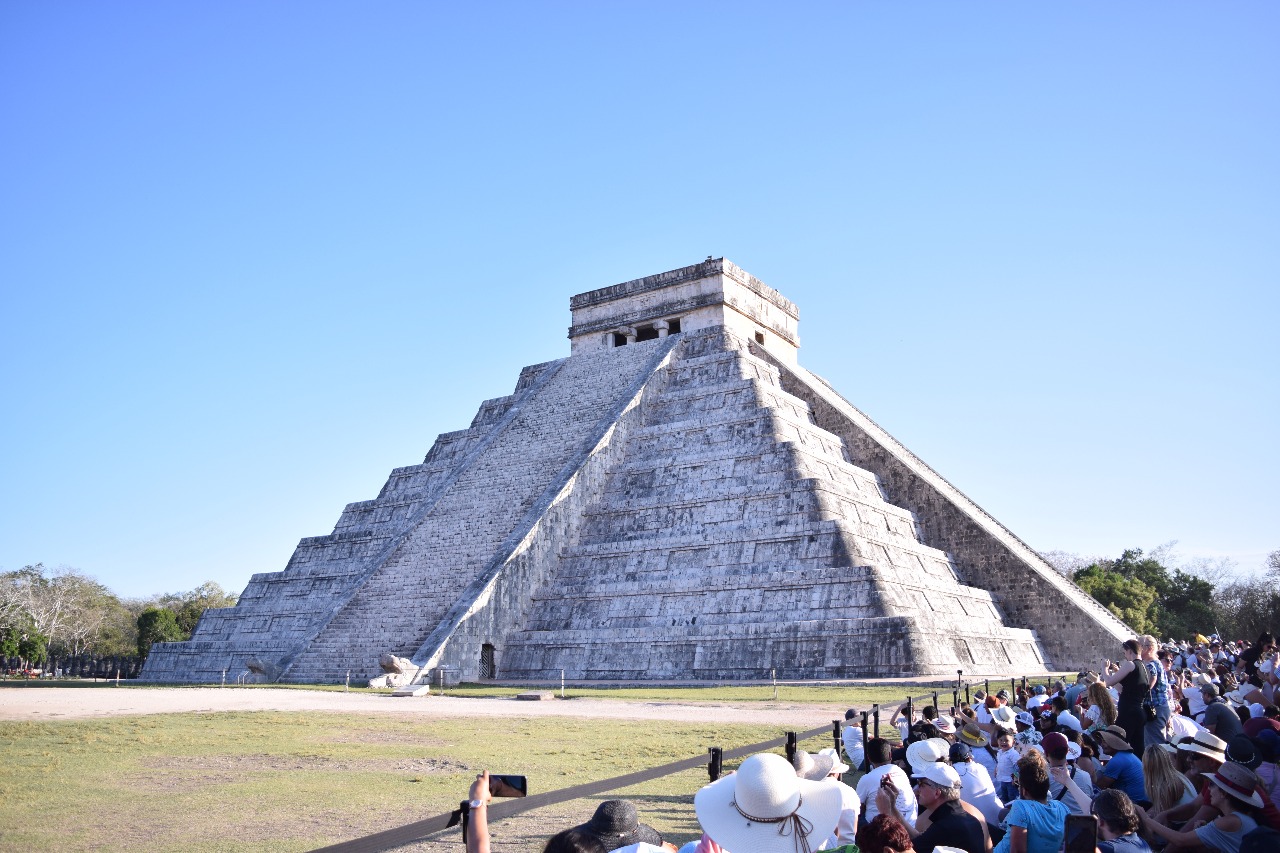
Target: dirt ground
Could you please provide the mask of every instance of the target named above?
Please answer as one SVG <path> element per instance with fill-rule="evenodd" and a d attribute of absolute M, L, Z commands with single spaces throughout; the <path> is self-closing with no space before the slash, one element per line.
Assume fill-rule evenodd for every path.
<path fill-rule="evenodd" d="M 400 697 L 378 694 L 262 688 L 100 688 L 94 689 L 0 688 L 0 720 L 77 719 L 125 715 L 235 711 L 322 711 L 432 717 L 573 717 L 601 719 L 699 721 L 711 714 L 725 722 L 814 728 L 843 718 L 845 706 L 777 703 L 716 703 L 636 702 L 582 698 L 566 700 L 524 701 L 502 698 L 461 698 L 445 696 Z"/>

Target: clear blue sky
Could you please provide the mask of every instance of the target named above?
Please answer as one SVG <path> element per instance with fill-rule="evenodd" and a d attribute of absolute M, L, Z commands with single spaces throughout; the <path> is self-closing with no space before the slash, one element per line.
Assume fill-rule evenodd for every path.
<path fill-rule="evenodd" d="M 74 565 L 128 596 L 189 589 L 209 578 L 238 591 L 253 572 L 282 570 L 299 537 L 328 533 L 346 502 L 374 498 L 392 467 L 420 462 L 437 433 L 466 427 L 481 400 L 511 392 L 521 366 L 566 356 L 569 295 L 723 254 L 800 305 L 801 360 L 1034 547 L 1103 555 L 1178 539 L 1182 556 L 1231 556 L 1249 571 L 1280 545 L 1277 449 L 1280 281 L 1280 11 L 1275 4 L 716 3 L 10 3 L 0 4 L 0 285 L 3 293 L 0 566 Z"/>

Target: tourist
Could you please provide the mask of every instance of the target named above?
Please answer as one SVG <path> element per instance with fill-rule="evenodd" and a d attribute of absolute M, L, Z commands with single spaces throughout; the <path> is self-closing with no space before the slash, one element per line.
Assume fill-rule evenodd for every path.
<path fill-rule="evenodd" d="M 1145 667 L 1139 661 L 1140 653 L 1139 642 L 1135 639 L 1129 639 L 1122 644 L 1124 660 L 1115 671 L 1104 679 L 1107 687 L 1119 687 L 1120 693 L 1117 708 L 1116 724 L 1127 733 L 1126 740 L 1133 752 L 1141 755 L 1144 748 L 1144 730 L 1146 719 L 1142 706 L 1149 696 L 1149 682 Z"/>
<path fill-rule="evenodd" d="M 813 755 L 803 751 L 797 752 L 793 764 L 799 777 L 813 781 L 826 780 L 839 791 L 841 799 L 841 810 L 836 830 L 820 845 L 825 849 L 854 844 L 861 808 L 860 799 L 853 788 L 840 782 L 840 776 L 851 768 L 839 760 L 839 756 L 833 748 L 826 748 Z"/>
<path fill-rule="evenodd" d="M 1208 731 L 1223 740 L 1229 741 L 1235 736 L 1243 733 L 1243 724 L 1238 715 L 1219 695 L 1218 688 L 1210 684 L 1202 687 L 1201 691 L 1205 701 L 1205 708 L 1201 723 Z"/>
<path fill-rule="evenodd" d="M 955 847 L 970 853 L 986 853 L 992 848 L 983 821 L 967 812 L 960 803 L 961 779 L 950 765 L 943 763 L 934 763 L 913 774 L 917 801 L 929 818 L 928 827 L 922 831 L 918 830 L 915 822 L 907 820 L 896 808 L 898 793 L 890 780 L 876 794 L 878 808 L 882 814 L 886 814 L 905 826 L 912 840 L 913 848 L 920 853 L 932 853 L 937 846 Z"/>
<path fill-rule="evenodd" d="M 645 843 L 659 848 L 663 846 L 663 838 L 654 828 L 640 822 L 637 810 L 634 804 L 626 800 L 607 800 L 600 803 L 590 820 L 571 829 L 597 838 L 605 851 L 611 851 L 639 843 Z"/>
<path fill-rule="evenodd" d="M 1271 656 L 1274 661 L 1273 655 L 1277 648 L 1276 640 L 1272 633 L 1268 631 L 1261 633 L 1256 643 L 1239 656 L 1244 665 L 1245 671 L 1249 674 L 1256 674 L 1259 670 L 1260 662 Z"/>
<path fill-rule="evenodd" d="M 845 722 L 842 734 L 842 739 L 845 755 L 849 762 L 851 767 L 861 772 L 863 768 L 865 755 L 863 741 L 863 734 L 859 712 L 851 708 L 845 712 Z"/>
<path fill-rule="evenodd" d="M 1151 847 L 1138 833 L 1141 819 L 1132 801 L 1120 790 L 1103 791 L 1094 801 L 1092 813 L 1098 818 L 1098 832 L 1100 837 L 1097 846 L 1099 853 L 1151 853 Z"/>
<path fill-rule="evenodd" d="M 997 794 L 994 782 L 985 767 L 974 760 L 972 748 L 964 743 L 956 743 L 949 749 L 949 755 L 952 765 L 961 781 L 961 799 L 978 810 L 988 825 L 988 832 L 999 825 L 999 814 L 1004 805 Z"/>
<path fill-rule="evenodd" d="M 1196 795 L 1196 790 L 1192 782 L 1175 768 L 1175 759 L 1176 749 L 1166 744 L 1161 744 L 1156 747 L 1147 749 L 1142 758 L 1142 766 L 1144 778 L 1144 787 L 1153 812 L 1158 813 L 1165 812 L 1193 801 Z"/>
<path fill-rule="evenodd" d="M 1149 703 L 1155 714 L 1154 718 L 1147 712 L 1148 719 L 1144 728 L 1144 740 L 1147 745 L 1168 743 L 1168 725 L 1171 714 L 1169 685 L 1164 667 L 1156 656 L 1157 642 L 1152 635 L 1144 635 L 1139 638 L 1140 658 L 1148 677 Z"/>
<path fill-rule="evenodd" d="M 1006 804 L 1017 798 L 1017 790 L 1014 780 L 1017 764 L 1020 755 L 1015 746 L 1015 734 L 1008 730 L 1000 730 L 995 739 L 995 744 L 999 751 L 997 757 L 996 777 L 995 781 L 1000 799 Z"/>
<path fill-rule="evenodd" d="M 1047 765 L 1040 752 L 1030 752 L 1019 760 L 1017 768 L 1018 776 L 1019 798 L 1012 803 L 1005 820 L 1008 829 L 994 853 L 1057 853 L 1063 842 L 1065 821 L 1069 811 L 1063 803 L 1049 798 L 1050 782 Z"/>
<path fill-rule="evenodd" d="M 1127 738 L 1125 728 L 1118 726 L 1112 726 L 1097 732 L 1105 748 L 1112 756 L 1100 770 L 1095 781 L 1097 787 L 1102 789 L 1117 788 L 1124 791 L 1135 803 L 1142 804 L 1148 803 L 1145 792 L 1143 771 L 1141 762 Z"/>
<path fill-rule="evenodd" d="M 1116 724 L 1116 707 L 1104 684 L 1100 682 L 1094 682 L 1088 686 L 1085 700 L 1088 705 L 1084 713 L 1084 719 L 1088 724 L 1086 731 L 1091 733 L 1109 726 Z"/>
<path fill-rule="evenodd" d="M 813 781 L 799 778 L 784 757 L 770 753 L 758 753 L 744 760 L 736 772 L 725 776 L 700 789 L 694 796 L 694 810 L 704 835 L 694 848 L 701 853 L 717 850 L 735 853 L 807 853 L 815 850 L 838 826 L 841 808 L 841 796 L 835 785 L 825 780 Z"/>
<path fill-rule="evenodd" d="M 909 853 L 914 850 L 911 837 L 905 825 L 888 815 L 878 815 L 874 820 L 860 830 L 857 837 L 857 845 L 861 853 Z"/>
<path fill-rule="evenodd" d="M 1050 795 L 1053 799 L 1064 803 L 1071 813 L 1081 815 L 1089 814 L 1089 803 L 1093 795 L 1093 785 L 1088 773 L 1080 770 L 1075 765 L 1075 760 L 1080 754 L 1080 747 L 1076 744 L 1072 744 L 1062 732 L 1052 732 L 1045 735 L 1041 744 L 1050 772 Z M 1069 788 L 1067 784 L 1056 780 L 1053 773 L 1054 768 L 1062 768 L 1069 779 L 1074 780 L 1081 793 L 1081 797 L 1068 796 Z"/>
<path fill-rule="evenodd" d="M 996 772 L 998 749 L 994 747 L 986 734 L 975 723 L 967 723 L 959 732 L 957 742 L 966 745 L 971 748 L 973 760 L 980 765 L 994 778 Z"/>
<path fill-rule="evenodd" d="M 1222 816 L 1186 831 L 1175 831 L 1143 815 L 1143 830 L 1159 837 L 1167 842 L 1182 847 L 1201 845 L 1210 850 L 1222 853 L 1239 853 L 1243 837 L 1258 826 L 1254 813 L 1264 805 L 1255 789 L 1258 781 L 1253 772 L 1238 764 L 1227 763 L 1207 777 L 1210 787 L 1210 803 Z"/>
<path fill-rule="evenodd" d="M 875 800 L 875 796 L 887 776 L 898 792 L 897 811 L 913 825 L 917 817 L 917 804 L 906 774 L 892 762 L 891 744 L 883 738 L 873 738 L 868 742 L 866 751 L 870 770 L 859 779 L 856 790 L 864 812 L 864 817 L 861 825 L 872 822 L 879 813 Z"/>
<path fill-rule="evenodd" d="M 1177 747 L 1179 756 L 1189 758 L 1183 772 L 1200 793 L 1191 801 L 1154 814 L 1153 818 L 1163 825 L 1173 827 L 1192 819 L 1202 807 L 1208 808 L 1209 796 L 1207 778 L 1225 762 L 1225 750 L 1228 744 L 1206 731 L 1202 731 L 1193 738 L 1180 741 Z M 1210 817 L 1215 815 L 1211 812 L 1205 812 Z"/>
<path fill-rule="evenodd" d="M 1255 772 L 1259 777 L 1268 796 L 1272 802 L 1280 802 L 1280 769 L 1277 765 L 1277 758 L 1280 751 L 1280 736 L 1274 731 L 1268 729 L 1260 732 L 1254 739 L 1261 761 Z"/>

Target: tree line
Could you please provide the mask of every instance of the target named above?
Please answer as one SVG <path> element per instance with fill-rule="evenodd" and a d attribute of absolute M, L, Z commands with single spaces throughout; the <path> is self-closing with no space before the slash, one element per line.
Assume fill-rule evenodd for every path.
<path fill-rule="evenodd" d="M 189 640 L 202 613 L 209 608 L 234 606 L 238 597 L 210 581 L 186 592 L 166 593 L 139 599 L 121 598 L 92 577 L 74 568 L 49 569 L 40 563 L 0 574 L 0 658 L 18 658 L 26 665 L 39 665 L 52 658 L 146 656 L 153 642 Z"/>
<path fill-rule="evenodd" d="M 1138 632 L 1162 639 L 1189 640 L 1196 634 L 1216 633 L 1231 639 L 1253 638 L 1276 628 L 1280 612 L 1280 549 L 1269 554 L 1262 573 L 1249 576 L 1236 575 L 1231 560 L 1202 560 L 1178 566 L 1171 542 L 1145 553 L 1139 548 L 1125 550 L 1118 558 L 1082 558 L 1074 554 L 1055 552 L 1042 554 L 1051 564 Z"/>

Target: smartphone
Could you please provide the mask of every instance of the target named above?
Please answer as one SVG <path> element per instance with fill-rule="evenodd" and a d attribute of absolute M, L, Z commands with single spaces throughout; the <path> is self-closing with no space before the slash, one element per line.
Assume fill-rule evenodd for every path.
<path fill-rule="evenodd" d="M 1066 817 L 1064 853 L 1095 853 L 1097 845 L 1098 827 L 1097 817 L 1090 815 L 1078 815 L 1070 814 Z"/>
<path fill-rule="evenodd" d="M 491 797 L 524 797 L 527 793 L 527 779 L 524 775 L 494 774 L 490 773 L 489 778 L 489 788 Z"/>

